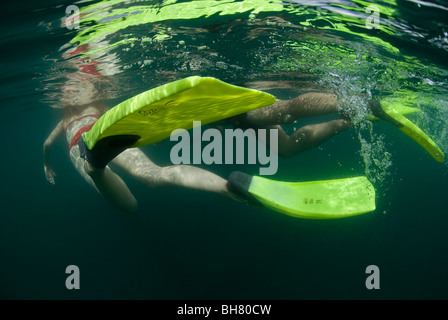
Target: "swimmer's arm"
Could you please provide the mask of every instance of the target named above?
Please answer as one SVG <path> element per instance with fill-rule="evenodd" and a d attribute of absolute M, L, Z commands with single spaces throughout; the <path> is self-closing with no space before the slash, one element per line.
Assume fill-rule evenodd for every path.
<path fill-rule="evenodd" d="M 46 177 L 46 178 L 50 183 L 55 184 L 54 177 L 56 175 L 49 163 L 49 159 L 50 149 L 51 145 L 56 141 L 59 136 L 61 136 L 64 131 L 64 128 L 63 121 L 60 121 L 58 124 L 45 141 L 43 147 L 44 165 L 44 169 Z"/>

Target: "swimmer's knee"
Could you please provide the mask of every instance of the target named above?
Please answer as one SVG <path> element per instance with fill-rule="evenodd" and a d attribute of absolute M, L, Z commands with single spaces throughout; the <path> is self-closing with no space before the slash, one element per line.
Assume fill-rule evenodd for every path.
<path fill-rule="evenodd" d="M 153 188 L 157 188 L 169 185 L 169 182 L 171 179 L 168 174 L 164 173 L 165 172 L 164 167 L 156 171 L 157 172 L 153 172 L 150 174 L 141 174 L 135 177 L 138 179 L 138 180 L 146 184 L 148 187 Z"/>
<path fill-rule="evenodd" d="M 309 127 L 302 127 L 293 136 L 289 136 L 288 140 L 283 143 L 279 145 L 278 153 L 281 157 L 288 158 L 295 156 L 295 155 L 311 148 L 315 145 L 311 142 L 313 141 L 313 137 L 315 133 L 313 129 Z"/>
<path fill-rule="evenodd" d="M 152 188 L 156 188 L 164 186 L 164 185 L 160 179 L 156 180 L 152 179 L 147 179 L 143 181 L 145 182 L 145 183 L 148 187 Z"/>
<path fill-rule="evenodd" d="M 300 133 L 300 139 L 303 140 L 307 140 L 312 139 L 315 134 L 315 131 L 313 127 L 311 126 L 305 126 L 301 128 L 297 131 Z"/>

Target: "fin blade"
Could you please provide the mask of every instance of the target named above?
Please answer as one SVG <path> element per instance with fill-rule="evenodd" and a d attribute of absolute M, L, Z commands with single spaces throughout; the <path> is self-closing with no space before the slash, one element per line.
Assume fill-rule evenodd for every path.
<path fill-rule="evenodd" d="M 129 135 L 141 137 L 132 147 L 139 147 L 160 141 L 169 137 L 174 129 L 182 128 L 188 130 L 192 128 L 194 121 L 201 121 L 203 125 L 233 116 L 272 104 L 277 101 L 275 97 L 267 93 L 255 90 L 232 85 L 211 77 L 192 76 L 157 87 L 137 95 L 117 105 L 102 115 L 90 130 L 82 135 L 88 149 L 92 150 L 97 142 L 109 136 Z"/>
<path fill-rule="evenodd" d="M 404 115 L 406 114 L 410 114 L 414 113 L 421 112 L 421 109 L 414 107 L 409 107 L 405 105 L 401 104 L 396 104 L 398 105 L 394 105 L 393 109 L 400 114 Z M 373 115 L 369 115 L 368 114 L 367 119 L 372 121 L 379 120 L 381 120 L 379 118 Z M 383 101 L 381 101 L 381 104 L 383 104 Z"/>
<path fill-rule="evenodd" d="M 292 183 L 272 180 L 256 176 L 254 176 L 248 191 L 261 203 L 269 208 L 295 217 L 313 219 L 330 219 L 347 217 L 370 212 L 375 210 L 375 191 L 373 186 L 364 176 L 344 179 Z"/>
<path fill-rule="evenodd" d="M 444 162 L 445 158 L 444 154 L 434 141 L 421 129 L 408 119 L 401 114 L 397 112 L 391 108 L 383 108 L 385 112 L 401 125 L 399 129 L 410 137 L 422 146 L 436 161 L 440 162 Z"/>

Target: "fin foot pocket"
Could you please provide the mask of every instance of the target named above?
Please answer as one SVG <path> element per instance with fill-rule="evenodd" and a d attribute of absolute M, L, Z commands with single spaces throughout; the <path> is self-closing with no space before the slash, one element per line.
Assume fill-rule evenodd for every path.
<path fill-rule="evenodd" d="M 402 127 L 402 124 L 401 124 L 388 114 L 383 108 L 381 104 L 378 100 L 375 99 L 371 99 L 368 103 L 368 107 L 373 115 L 373 116 L 391 123 L 397 127 L 400 128 Z"/>
<path fill-rule="evenodd" d="M 227 186 L 228 190 L 233 193 L 245 200 L 254 205 L 262 205 L 250 194 L 249 190 L 250 186 L 253 176 L 243 173 L 244 172 L 235 171 L 230 174 L 228 179 Z"/>
<path fill-rule="evenodd" d="M 434 141 L 420 128 L 414 123 L 408 119 L 396 109 L 394 105 L 389 104 L 387 103 L 381 103 L 381 106 L 378 102 L 380 112 L 377 116 L 395 125 L 399 130 L 403 132 L 415 141 L 425 149 L 436 161 L 440 162 L 444 162 L 445 158 L 444 154 Z M 372 110 L 378 108 L 374 107 Z"/>
<path fill-rule="evenodd" d="M 137 135 L 120 135 L 118 136 L 110 136 L 102 139 L 96 143 L 95 147 L 91 150 L 89 150 L 82 137 L 80 138 L 78 143 L 80 150 L 80 156 L 89 162 L 93 167 L 98 168 L 103 168 L 111 161 L 122 152 L 126 149 L 135 144 L 141 137 Z"/>

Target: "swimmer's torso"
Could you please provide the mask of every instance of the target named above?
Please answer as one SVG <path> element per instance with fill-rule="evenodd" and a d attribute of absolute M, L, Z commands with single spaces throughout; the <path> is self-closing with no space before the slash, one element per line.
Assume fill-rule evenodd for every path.
<path fill-rule="evenodd" d="M 79 139 L 79 135 L 83 133 L 81 131 L 85 132 L 89 131 L 91 127 L 98 119 L 101 115 L 101 112 L 97 109 L 93 107 L 89 107 L 84 110 L 80 113 L 72 117 L 65 121 L 64 125 L 66 133 L 67 142 L 70 148 L 77 144 L 77 141 L 74 141 L 75 137 Z"/>

